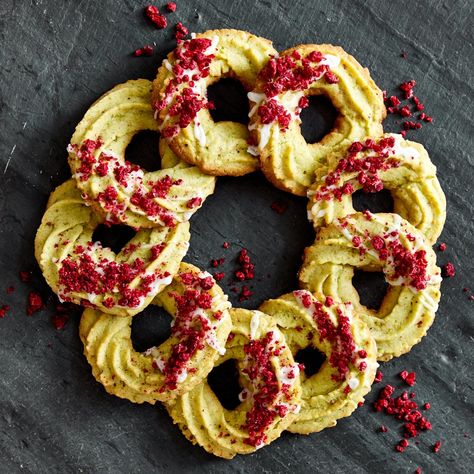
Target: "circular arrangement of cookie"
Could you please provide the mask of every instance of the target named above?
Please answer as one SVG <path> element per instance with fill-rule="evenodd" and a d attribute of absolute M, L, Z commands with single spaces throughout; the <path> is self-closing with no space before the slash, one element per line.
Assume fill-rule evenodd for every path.
<path fill-rule="evenodd" d="M 249 150 L 256 155 L 260 155 L 261 167 L 266 176 L 275 186 L 291 193 L 304 196 L 318 169 L 327 167 L 329 153 L 344 153 L 352 143 L 368 136 L 377 136 L 383 133 L 381 122 L 386 114 L 382 93 L 365 69 L 351 56 L 339 47 L 326 44 L 320 45 L 308 44 L 288 49 L 269 61 L 259 74 L 255 89 L 248 95 L 253 105 L 249 115 L 251 119 L 249 128 L 252 132 L 252 145 Z M 307 144 L 300 130 L 300 111 L 309 105 L 308 96 L 324 95 L 329 98 L 339 113 L 333 129 L 319 143 Z"/>
<path fill-rule="evenodd" d="M 212 369 L 216 358 L 225 353 L 225 344 L 231 328 L 231 319 L 228 311 L 230 307 L 227 298 L 209 273 L 201 271 L 195 266 L 183 262 L 173 280 L 155 299 L 152 303 L 163 307 L 173 318 L 170 338 L 157 347 L 150 348 L 144 353 L 139 353 L 134 350 L 131 339 L 131 330 L 132 318 L 120 318 L 91 309 L 86 309 L 81 317 L 80 328 L 80 336 L 84 346 L 84 353 L 92 368 L 93 375 L 105 388 L 109 393 L 136 403 L 163 401 L 168 401 L 190 390 L 202 381 Z"/>
<path fill-rule="evenodd" d="M 386 134 L 377 139 L 368 138 L 360 142 L 354 142 L 344 156 L 331 156 L 333 164 L 328 170 L 317 170 L 315 181 L 308 190 L 308 217 L 313 223 L 316 230 L 320 227 L 331 223 L 336 219 L 356 212 L 352 205 L 352 194 L 361 189 L 367 193 L 375 193 L 385 188 L 391 192 L 394 203 L 394 212 L 402 216 L 423 233 L 430 244 L 434 244 L 442 231 L 446 216 L 446 200 L 436 175 L 436 168 L 431 161 L 426 150 L 421 144 L 405 140 L 400 134 Z"/>
<path fill-rule="evenodd" d="M 189 222 L 184 222 L 171 227 L 161 227 L 153 229 L 141 229 L 117 254 L 110 249 L 93 240 L 93 234 L 99 225 L 104 223 L 104 218 L 93 211 L 81 197 L 80 191 L 76 188 L 74 180 L 69 180 L 58 187 L 52 194 L 48 202 L 48 207 L 43 217 L 35 239 L 35 256 L 48 284 L 61 300 L 94 307 L 106 313 L 118 316 L 132 316 L 145 308 L 162 289 L 170 283 L 189 247 Z"/>
<path fill-rule="evenodd" d="M 247 126 L 240 123 L 229 121 L 214 122 L 209 112 L 213 105 L 207 100 L 207 87 L 223 78 L 233 78 L 241 82 L 246 91 L 253 90 L 258 73 L 271 57 L 277 55 L 270 41 L 239 30 L 223 29 L 208 31 L 198 34 L 192 39 L 180 42 L 177 47 L 164 61 L 153 84 L 153 105 L 162 136 L 166 138 L 170 146 L 179 157 L 189 163 L 197 165 L 203 172 L 217 176 L 224 175 L 240 176 L 257 170 L 259 166 L 258 159 L 247 151 L 249 132 Z"/>
<path fill-rule="evenodd" d="M 161 225 L 171 227 L 180 222 L 188 221 L 207 196 L 214 192 L 215 178 L 205 175 L 196 167 L 179 165 L 179 160 L 162 160 L 162 170 L 149 172 L 125 160 L 125 151 L 132 138 L 138 133 L 145 130 L 158 131 L 151 104 L 151 82 L 143 79 L 129 81 L 116 86 L 101 97 L 91 106 L 77 127 L 68 147 L 70 168 L 85 201 L 106 218 L 107 223 L 116 224 L 121 223 L 134 227 L 154 227 Z M 161 156 L 173 154 L 164 141 L 160 140 Z"/>
<path fill-rule="evenodd" d="M 398 215 L 385 213 L 376 214 L 366 213 L 356 213 L 336 220 L 326 227 L 321 228 L 313 245 L 305 249 L 304 261 L 299 273 L 300 285 L 314 293 L 332 297 L 340 301 L 351 301 L 356 311 L 368 326 L 377 344 L 378 360 L 386 361 L 408 352 L 426 333 L 434 319 L 440 297 L 441 270 L 436 266 L 436 256 L 423 235 L 410 224 Z M 378 310 L 369 309 L 361 304 L 357 292 L 352 283 L 355 268 L 367 271 L 383 271 L 386 281 L 390 286 Z"/>
<path fill-rule="evenodd" d="M 324 354 L 326 358 L 323 364 L 316 373 L 308 377 L 305 372 L 301 371 L 302 398 L 301 409 L 296 419 L 287 429 L 293 433 L 307 434 L 320 431 L 325 428 L 335 426 L 338 419 L 349 416 L 356 408 L 370 390 L 378 365 L 376 361 L 377 351 L 376 344 L 367 327 L 358 316 L 353 313 L 352 303 L 336 303 L 331 297 L 325 298 L 317 297 L 306 290 L 298 290 L 278 298 L 265 301 L 259 309 L 273 318 L 281 330 L 294 357 L 301 351 L 311 347 Z"/>
<path fill-rule="evenodd" d="M 235 360 L 239 375 L 239 382 L 243 389 L 239 396 L 241 402 L 233 411 L 224 408 L 206 381 L 202 383 L 167 406 L 170 415 L 186 437 L 194 444 L 199 444 L 207 451 L 217 456 L 229 459 L 238 454 L 249 454 L 278 438 L 283 431 L 288 428 L 295 419 L 300 408 L 301 388 L 299 378 L 299 366 L 295 362 L 282 334 L 272 318 L 260 312 L 241 309 L 231 309 L 232 329 L 226 344 L 226 353 L 215 362 L 216 367 L 228 360 Z"/>

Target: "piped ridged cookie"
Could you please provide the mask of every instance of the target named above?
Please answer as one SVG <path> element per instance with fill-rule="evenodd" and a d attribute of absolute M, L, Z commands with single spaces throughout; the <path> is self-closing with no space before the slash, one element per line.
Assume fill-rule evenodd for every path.
<path fill-rule="evenodd" d="M 402 135 L 386 134 L 378 138 L 368 138 L 352 144 L 347 153 L 343 155 L 335 154 L 330 157 L 331 165 L 328 170 L 317 170 L 315 181 L 308 190 L 308 216 L 316 229 L 346 215 L 356 212 L 352 204 L 352 194 L 361 189 L 366 193 L 376 193 L 384 189 L 390 190 L 394 203 L 394 212 L 400 215 L 422 232 L 430 244 L 435 243 L 443 228 L 446 217 L 446 200 L 436 175 L 436 168 L 431 161 L 426 150 L 421 144 L 403 139 Z"/>
<path fill-rule="evenodd" d="M 260 73 L 255 88 L 249 95 L 252 104 L 249 129 L 252 133 L 251 151 L 260 157 L 262 171 L 275 186 L 291 193 L 303 196 L 314 180 L 316 171 L 328 167 L 330 153 L 344 153 L 352 143 L 368 136 L 378 136 L 383 132 L 381 123 L 386 114 L 382 93 L 371 78 L 368 70 L 363 67 L 340 47 L 326 44 L 318 45 L 307 44 L 290 48 L 271 60 Z M 303 137 L 300 126 L 300 114 L 302 109 L 308 106 L 308 96 L 326 95 L 339 113 L 332 130 L 318 142 L 310 144 Z"/>
<path fill-rule="evenodd" d="M 321 228 L 314 244 L 305 250 L 304 261 L 299 273 L 300 285 L 314 293 L 333 297 L 341 301 L 352 301 L 355 310 L 367 325 L 376 341 L 378 350 L 378 360 L 386 361 L 406 353 L 421 340 L 433 322 L 440 297 L 440 286 L 441 278 L 440 269 L 436 265 L 436 256 L 423 235 L 410 224 L 398 215 L 385 213 L 375 214 L 367 212 L 353 214 L 337 220 L 326 227 Z M 367 271 L 383 271 L 385 279 L 390 286 L 378 311 L 369 309 L 360 303 L 358 294 L 352 283 L 355 268 Z"/>
<path fill-rule="evenodd" d="M 132 318 L 119 318 L 91 309 L 86 309 L 81 317 L 80 334 L 84 347 L 84 353 L 91 366 L 94 377 L 110 394 L 138 403 L 148 402 L 153 404 L 157 401 L 169 401 L 181 394 L 189 391 L 203 380 L 211 370 L 217 357 L 223 353 L 226 341 L 231 329 L 231 320 L 228 310 L 230 306 L 225 295 L 210 275 L 189 264 L 183 263 L 172 281 L 152 303 L 163 307 L 172 316 L 173 320 L 170 338 L 157 347 L 150 348 L 144 353 L 137 352 L 133 347 L 131 337 Z"/>
<path fill-rule="evenodd" d="M 302 400 L 301 409 L 296 419 L 287 429 L 293 433 L 306 434 L 319 431 L 336 425 L 338 419 L 349 416 L 356 408 L 370 390 L 377 368 L 377 348 L 373 338 L 364 322 L 355 314 L 351 303 L 337 303 L 331 298 L 317 297 L 306 290 L 298 290 L 278 298 L 265 301 L 259 309 L 274 318 L 284 336 L 295 358 L 301 350 L 312 348 L 324 354 L 326 358 L 317 372 L 309 376 L 301 369 L 300 374 L 302 389 Z"/>
<path fill-rule="evenodd" d="M 232 410 L 225 409 L 206 381 L 180 397 L 172 404 L 168 404 L 167 408 L 173 420 L 192 443 L 200 445 L 207 451 L 217 456 L 229 459 L 238 454 L 249 454 L 275 440 L 294 420 L 300 408 L 301 389 L 299 379 L 299 370 L 280 330 L 272 319 L 259 311 L 252 311 L 241 309 L 231 309 L 233 328 L 227 342 L 225 355 L 216 361 L 216 367 L 228 360 L 234 359 L 238 370 L 240 383 L 243 389 L 239 397 L 241 401 L 240 405 Z"/>
<path fill-rule="evenodd" d="M 94 230 L 105 220 L 85 203 L 73 180 L 69 180 L 57 188 L 51 195 L 35 239 L 35 256 L 47 282 L 61 300 L 99 309 L 104 312 L 118 316 L 132 316 L 145 308 L 162 289 L 170 283 L 189 247 L 189 223 L 185 222 L 171 227 L 161 227 L 153 229 L 140 229 L 135 235 L 117 254 L 109 248 L 93 241 Z"/>
<path fill-rule="evenodd" d="M 195 211 L 200 208 L 206 197 L 214 192 L 215 178 L 202 174 L 197 167 L 180 165 L 178 160 L 162 160 L 161 170 L 149 172 L 132 163 L 126 161 L 125 152 L 128 145 L 136 134 L 146 130 L 158 132 L 151 104 L 151 94 L 152 82 L 140 78 L 116 86 L 101 97 L 90 107 L 83 118 L 77 126 L 68 149 L 71 170 L 84 199 L 111 224 L 121 223 L 134 227 L 156 227 L 160 225 L 171 227 L 177 223 L 188 221 Z M 164 141 L 160 140 L 161 156 L 173 154 Z M 160 159 L 157 146 L 157 164 Z"/>
<path fill-rule="evenodd" d="M 194 38 L 180 43 L 177 47 L 164 61 L 153 84 L 153 104 L 160 130 L 174 152 L 182 159 L 199 167 L 203 172 L 218 176 L 225 175 L 240 176 L 259 169 L 258 159 L 247 151 L 249 132 L 246 125 L 230 121 L 214 122 L 208 109 L 212 108 L 207 98 L 207 87 L 221 79 L 230 78 L 238 80 L 247 91 L 253 90 L 259 72 L 272 55 L 277 54 L 270 41 L 240 30 L 224 29 L 208 31 L 198 34 Z"/>

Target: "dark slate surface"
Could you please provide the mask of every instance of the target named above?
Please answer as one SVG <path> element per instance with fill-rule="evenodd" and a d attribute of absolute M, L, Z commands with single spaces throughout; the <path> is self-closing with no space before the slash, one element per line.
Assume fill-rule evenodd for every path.
<path fill-rule="evenodd" d="M 418 371 L 417 398 L 432 403 L 433 431 L 425 434 L 401 456 L 392 450 L 400 436 L 398 424 L 364 407 L 326 432 L 306 437 L 285 435 L 271 446 L 252 455 L 227 462 L 212 457 L 185 440 L 160 406 L 136 406 L 107 395 L 91 376 L 77 333 L 79 312 L 71 312 L 71 320 L 63 331 L 56 332 L 49 322 L 55 300 L 44 283 L 33 259 L 33 238 L 50 191 L 68 177 L 65 148 L 75 126 L 91 102 L 112 86 L 131 78 L 152 78 L 161 59 L 173 46 L 171 28 L 159 32 L 143 18 L 144 1 L 59 2 L 52 0 L 0 1 L 0 53 L 0 152 L 0 304 L 10 304 L 12 309 L 0 323 L 0 473 L 31 472 L 288 472 L 412 472 L 420 465 L 424 472 L 472 472 L 472 373 L 473 307 L 462 288 L 470 285 L 473 272 L 472 184 L 474 177 L 472 150 L 473 122 L 473 3 L 467 0 L 402 2 L 334 1 L 178 1 L 178 12 L 168 17 L 171 25 L 180 19 L 195 32 L 212 28 L 242 28 L 272 39 L 278 50 L 300 43 L 329 42 L 342 46 L 368 67 L 379 86 L 389 89 L 412 77 L 418 81 L 417 92 L 436 121 L 410 136 L 425 144 L 439 170 L 439 177 L 448 197 L 448 220 L 442 237 L 449 249 L 438 257 L 441 265 L 452 259 L 457 269 L 456 278 L 443 282 L 443 297 L 438 316 L 428 336 L 408 355 L 382 366 L 387 381 L 399 384 L 396 375 L 403 368 Z M 305 219 L 304 200 L 276 191 L 258 175 L 237 179 L 220 179 L 217 191 L 192 222 L 193 237 L 188 260 L 206 268 L 211 257 L 228 256 L 228 272 L 239 247 L 248 247 L 256 265 L 255 295 L 246 305 L 254 308 L 264 299 L 294 288 L 300 253 L 314 236 Z M 137 347 L 155 342 L 159 331 L 150 316 L 138 318 L 133 331 Z M 26 297 L 32 288 L 49 297 L 49 308 L 31 318 L 25 315 Z M 152 58 L 134 58 L 129 55 L 137 47 L 156 41 L 158 53 Z M 269 209 L 274 199 L 289 202 L 288 211 L 281 217 Z M 26 285 L 19 282 L 18 270 L 33 270 L 33 281 Z M 438 438 L 444 443 L 437 456 L 430 449 Z M 375 433 L 382 422 L 390 428 L 385 435 Z M 225 239 L 234 245 L 225 252 L 221 246 Z M 17 291 L 6 296 L 5 288 L 13 284 Z M 397 130 L 393 119 L 387 121 L 387 130 Z M 407 60 L 399 57 L 402 50 L 408 54 Z M 377 386 L 368 399 L 373 400 Z"/>

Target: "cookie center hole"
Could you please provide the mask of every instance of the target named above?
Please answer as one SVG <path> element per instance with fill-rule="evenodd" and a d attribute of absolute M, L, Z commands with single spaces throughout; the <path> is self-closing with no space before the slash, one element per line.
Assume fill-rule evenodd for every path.
<path fill-rule="evenodd" d="M 161 161 L 159 153 L 159 142 L 160 136 L 158 132 L 148 130 L 144 130 L 135 134 L 125 150 L 125 159 L 130 162 L 139 166 L 144 170 L 149 172 L 156 171 L 161 169 Z"/>
<path fill-rule="evenodd" d="M 325 361 L 327 356 L 310 345 L 306 348 L 302 349 L 297 352 L 295 359 L 296 361 L 304 365 L 304 371 L 306 376 L 309 377 L 317 373 Z"/>
<path fill-rule="evenodd" d="M 305 140 L 309 144 L 313 144 L 318 142 L 333 129 L 336 120 L 339 114 L 329 98 L 323 95 L 314 95 L 308 97 L 309 101 L 309 106 L 303 109 L 300 116 L 302 122 L 301 125 L 301 132 Z"/>
<path fill-rule="evenodd" d="M 242 390 L 239 383 L 239 376 L 235 359 L 229 359 L 212 370 L 207 378 L 209 385 L 224 408 L 228 410 L 233 410 L 241 403 L 239 399 L 239 394 Z"/>
<path fill-rule="evenodd" d="M 315 237 L 313 228 L 308 221 L 306 207 L 307 199 L 286 193 L 275 188 L 259 173 L 253 173 L 242 177 L 220 177 L 217 182 L 216 192 L 207 199 L 203 207 L 194 215 L 191 227 L 192 243 L 189 255 L 193 257 L 192 263 L 213 274 L 223 272 L 225 277 L 218 282 L 234 306 L 252 309 L 257 307 L 265 300 L 294 290 L 298 284 L 296 276 L 301 263 L 301 255 L 305 247 L 313 243 Z M 241 248 L 246 248 L 254 265 L 255 278 L 241 281 L 236 278 L 235 273 L 242 266 L 237 260 Z M 210 260 L 225 258 L 225 262 L 216 268 L 211 265 Z M 245 285 L 253 294 L 246 299 L 241 295 Z M 230 243 L 229 249 L 222 248 L 224 240 Z"/>
<path fill-rule="evenodd" d="M 361 270 L 355 270 L 354 275 L 352 279 L 352 283 L 359 295 L 361 304 L 372 310 L 379 310 L 379 309 L 386 294 L 389 286 L 385 280 L 383 272 L 368 272 Z"/>
<path fill-rule="evenodd" d="M 215 108 L 209 111 L 214 122 L 227 121 L 237 122 L 242 124 L 247 125 L 249 121 L 248 116 L 249 111 L 248 100 L 245 89 L 241 83 L 237 80 L 229 78 L 225 78 L 218 81 L 208 87 L 207 91 L 208 99 L 214 103 Z"/>
<path fill-rule="evenodd" d="M 368 210 L 374 213 L 389 212 L 393 212 L 394 208 L 394 204 L 392 196 L 389 190 L 384 189 L 376 193 L 367 193 L 362 190 L 359 190 L 354 193 L 352 197 L 353 205 L 354 209 L 361 212 L 365 210 Z"/>
<path fill-rule="evenodd" d="M 133 317 L 132 322 L 131 336 L 133 348 L 138 352 L 143 352 L 152 347 L 160 345 L 170 337 L 171 333 L 171 324 L 172 318 L 164 309 L 154 305 L 150 305 L 142 312 Z"/>
<path fill-rule="evenodd" d="M 102 246 L 111 248 L 114 253 L 119 253 L 122 248 L 135 236 L 136 232 L 130 227 L 122 225 L 107 226 L 101 223 L 95 230 L 92 237 L 92 242 L 100 242 Z"/>

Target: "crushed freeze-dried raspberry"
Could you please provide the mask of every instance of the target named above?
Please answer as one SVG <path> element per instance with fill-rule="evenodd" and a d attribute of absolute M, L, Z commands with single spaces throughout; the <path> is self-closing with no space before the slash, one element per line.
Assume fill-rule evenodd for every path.
<path fill-rule="evenodd" d="M 246 285 L 242 285 L 244 286 L 242 287 L 238 298 L 240 302 L 248 300 L 253 294 L 253 293 Z"/>
<path fill-rule="evenodd" d="M 376 375 L 374 381 L 374 383 L 380 383 L 382 381 L 383 377 L 383 373 L 379 370 L 377 370 Z"/>
<path fill-rule="evenodd" d="M 225 273 L 223 272 L 215 272 L 217 273 L 213 273 L 215 274 L 213 275 L 216 281 L 220 281 L 225 277 Z"/>
<path fill-rule="evenodd" d="M 449 262 L 443 266 L 442 269 L 442 276 L 446 278 L 452 277 L 456 276 L 454 275 L 456 274 L 454 265 L 450 262 Z"/>
<path fill-rule="evenodd" d="M 166 8 L 168 12 L 175 12 L 177 7 L 175 2 L 170 2 L 166 4 Z"/>
<path fill-rule="evenodd" d="M 189 34 L 189 30 L 180 22 L 178 22 L 175 26 L 175 38 L 177 41 L 182 40 Z"/>
<path fill-rule="evenodd" d="M 55 314 L 51 316 L 51 322 L 53 326 L 56 330 L 60 330 L 64 328 L 68 322 L 69 318 L 66 314 Z"/>
<path fill-rule="evenodd" d="M 27 315 L 31 316 L 31 315 L 40 310 L 45 306 L 42 298 L 40 294 L 34 291 L 31 291 L 28 296 Z"/>
<path fill-rule="evenodd" d="M 149 45 L 146 45 L 134 51 L 133 55 L 137 57 L 144 56 L 152 56 L 154 51 L 154 50 L 153 46 Z M 104 171 L 106 172 L 101 175 L 104 176 L 108 172 Z M 98 170 L 98 174 L 100 175 L 99 172 Z"/>
<path fill-rule="evenodd" d="M 230 247 L 230 243 L 228 242 L 224 242 L 222 246 L 226 249 Z"/>
<path fill-rule="evenodd" d="M 447 244 L 443 242 L 441 243 L 440 243 L 438 247 L 439 251 L 444 252 L 446 249 L 447 248 Z"/>
<path fill-rule="evenodd" d="M 154 23 L 157 28 L 162 29 L 166 27 L 167 26 L 167 22 L 166 18 L 162 15 L 160 13 L 157 7 L 152 5 L 148 5 L 145 9 L 145 13 L 148 18 Z"/>
<path fill-rule="evenodd" d="M 405 370 L 398 375 L 410 386 L 412 386 L 415 384 L 416 380 L 416 373 L 414 372 L 410 372 L 410 373 Z"/>
<path fill-rule="evenodd" d="M 10 306 L 8 305 L 2 305 L 0 308 L 0 318 L 4 318 L 6 314 L 10 309 Z"/>
<path fill-rule="evenodd" d="M 383 433 L 384 433 L 388 431 L 388 429 L 385 425 L 381 425 L 383 426 L 380 426 L 379 431 Z"/>
<path fill-rule="evenodd" d="M 441 447 L 441 441 L 436 441 L 434 445 L 433 446 L 433 451 L 434 453 L 438 453 Z"/>

